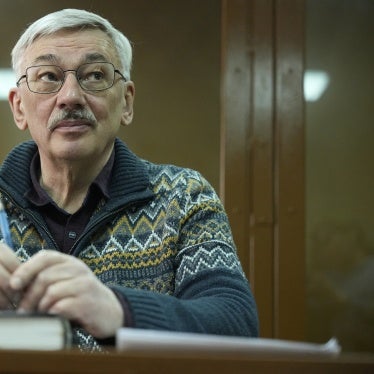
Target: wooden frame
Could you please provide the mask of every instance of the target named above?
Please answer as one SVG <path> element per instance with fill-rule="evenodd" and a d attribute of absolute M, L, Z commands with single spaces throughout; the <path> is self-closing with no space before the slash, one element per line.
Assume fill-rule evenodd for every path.
<path fill-rule="evenodd" d="M 192 373 L 197 374 L 213 373 L 218 374 L 240 374 L 257 373 L 270 374 L 275 373 L 280 374 L 293 372 L 302 373 L 310 373 L 329 374 L 368 373 L 374 366 L 374 361 L 372 357 L 350 356 L 334 357 L 317 357 L 313 355 L 300 356 L 286 355 L 269 355 L 263 354 L 247 355 L 223 354 L 219 351 L 209 355 L 204 354 L 192 355 L 187 353 L 165 352 L 159 354 L 150 352 L 131 354 L 113 351 L 102 353 L 83 353 L 75 351 L 20 351 L 0 350 L 0 373 L 9 374 L 24 374 L 28 373 L 41 374 L 74 374 L 93 373 L 118 374 L 134 373 L 141 374 L 165 374 L 169 373 L 188 374 Z"/>
<path fill-rule="evenodd" d="M 304 339 L 305 300 L 304 201 L 304 134 L 302 82 L 303 76 L 304 12 L 302 0 L 222 0 L 222 77 L 221 180 L 220 191 L 229 216 L 241 260 L 251 283 L 258 305 L 262 336 L 293 339 Z"/>

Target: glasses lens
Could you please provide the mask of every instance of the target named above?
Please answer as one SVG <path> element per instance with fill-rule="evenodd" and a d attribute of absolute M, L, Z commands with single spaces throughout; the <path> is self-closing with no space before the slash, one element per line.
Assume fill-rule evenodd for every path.
<path fill-rule="evenodd" d="M 30 90 L 37 93 L 48 93 L 55 92 L 59 90 L 63 82 L 64 78 L 64 73 L 60 67 L 52 65 L 42 65 L 38 66 L 29 67 L 26 72 L 27 79 L 27 83 Z"/>
<path fill-rule="evenodd" d="M 100 62 L 95 63 L 90 63 L 84 64 L 79 67 L 77 71 L 77 77 L 82 88 L 91 91 L 97 91 L 104 90 L 109 88 L 113 85 L 115 72 L 114 71 L 114 66 L 110 63 Z"/>

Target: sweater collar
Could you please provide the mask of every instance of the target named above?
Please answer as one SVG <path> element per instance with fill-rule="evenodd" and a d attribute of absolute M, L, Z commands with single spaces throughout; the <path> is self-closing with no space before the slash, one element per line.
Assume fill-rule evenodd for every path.
<path fill-rule="evenodd" d="M 115 158 L 113 166 L 112 176 L 109 187 L 110 200 L 119 198 L 129 200 L 129 194 L 133 199 L 137 198 L 141 199 L 148 198 L 153 194 L 149 188 L 150 182 L 148 172 L 144 162 L 130 150 L 124 142 L 117 138 L 115 141 Z M 17 199 L 27 204 L 27 200 L 23 196 L 30 190 L 32 183 L 30 175 L 30 164 L 32 159 L 37 152 L 37 146 L 34 141 L 28 141 L 22 143 L 14 148 L 8 155 L 4 161 L 0 171 L 0 185 L 7 189 L 12 190 L 12 194 Z"/>

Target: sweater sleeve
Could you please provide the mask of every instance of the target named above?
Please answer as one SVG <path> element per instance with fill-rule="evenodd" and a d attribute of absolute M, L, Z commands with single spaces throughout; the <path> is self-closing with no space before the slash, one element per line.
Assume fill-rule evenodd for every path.
<path fill-rule="evenodd" d="M 147 290 L 134 289 L 123 287 L 116 287 L 116 292 L 121 292 L 128 303 L 134 327 L 138 328 L 194 332 L 227 335 L 258 336 L 258 321 L 256 305 L 248 282 L 243 272 L 237 255 L 228 220 L 222 204 L 212 188 L 198 173 L 196 177 L 185 181 L 183 189 L 180 193 L 184 198 L 180 205 L 178 249 L 175 261 L 175 289 L 172 295 L 158 293 Z"/>

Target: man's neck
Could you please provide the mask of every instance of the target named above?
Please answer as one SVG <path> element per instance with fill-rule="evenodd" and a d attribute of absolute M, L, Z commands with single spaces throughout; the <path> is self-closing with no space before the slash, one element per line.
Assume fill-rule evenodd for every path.
<path fill-rule="evenodd" d="M 108 160 L 107 159 L 103 159 L 98 162 L 89 162 L 85 163 L 79 162 L 74 163 L 70 162 L 66 163 L 65 162 L 53 163 L 49 161 L 45 164 L 41 158 L 41 174 L 39 180 L 41 186 L 55 202 L 60 208 L 71 214 L 75 213 L 82 205 L 86 197 L 89 188 L 92 183 L 105 165 Z"/>

